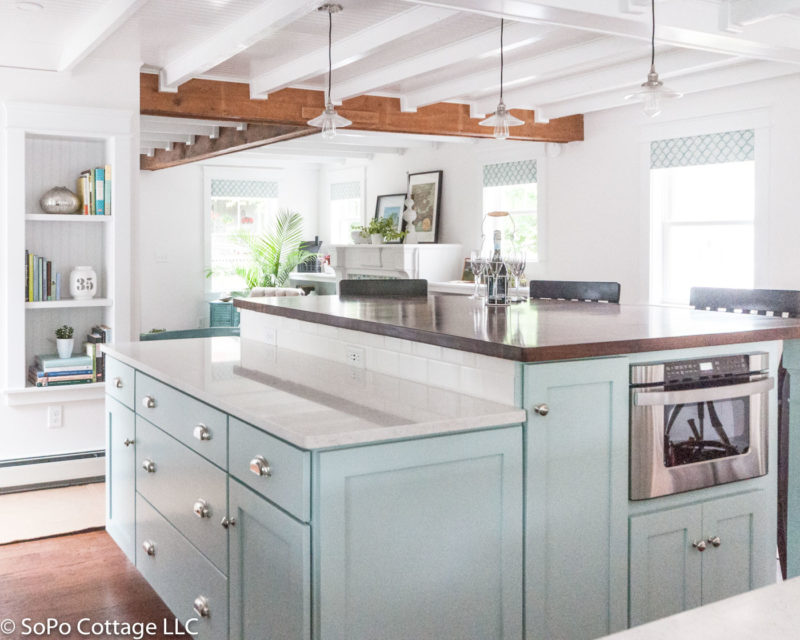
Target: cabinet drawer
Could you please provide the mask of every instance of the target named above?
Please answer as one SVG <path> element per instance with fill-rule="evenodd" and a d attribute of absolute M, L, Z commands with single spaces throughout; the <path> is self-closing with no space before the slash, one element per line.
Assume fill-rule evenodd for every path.
<path fill-rule="evenodd" d="M 136 376 L 136 412 L 158 426 L 183 443 L 221 467 L 225 468 L 226 462 L 227 418 L 224 413 L 137 371 Z"/>
<path fill-rule="evenodd" d="M 231 417 L 229 426 L 230 434 L 229 473 L 304 522 L 310 521 L 310 454 L 285 443 L 252 426 Z M 259 456 L 264 475 L 260 475 L 256 467 Z"/>
<path fill-rule="evenodd" d="M 195 637 L 205 640 L 228 640 L 228 612 L 227 579 L 205 558 L 141 496 L 137 495 L 137 518 L 136 535 L 138 543 L 136 555 L 136 567 L 178 619 L 185 624 L 187 620 L 197 619 L 189 624 L 189 629 Z M 208 608 L 208 616 L 202 616 L 193 608 L 197 598 L 204 598 Z M 145 550 L 145 546 L 150 548 L 152 555 Z"/>
<path fill-rule="evenodd" d="M 222 572 L 227 573 L 227 534 L 220 522 L 227 513 L 226 474 L 170 436 L 140 417 L 136 419 L 136 488 L 164 517 L 204 553 Z"/>
<path fill-rule="evenodd" d="M 108 395 L 130 408 L 134 409 L 134 389 L 135 377 L 133 368 L 118 361 L 110 357 L 106 356 L 106 375 L 105 390 Z"/>

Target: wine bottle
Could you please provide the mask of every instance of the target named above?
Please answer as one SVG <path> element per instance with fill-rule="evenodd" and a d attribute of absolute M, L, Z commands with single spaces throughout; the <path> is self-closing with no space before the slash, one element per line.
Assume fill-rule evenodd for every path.
<path fill-rule="evenodd" d="M 488 281 L 488 303 L 494 305 L 503 305 L 507 304 L 507 270 L 502 258 L 501 249 L 501 230 L 494 230 L 494 250 L 490 260 L 489 270 L 491 275 Z"/>

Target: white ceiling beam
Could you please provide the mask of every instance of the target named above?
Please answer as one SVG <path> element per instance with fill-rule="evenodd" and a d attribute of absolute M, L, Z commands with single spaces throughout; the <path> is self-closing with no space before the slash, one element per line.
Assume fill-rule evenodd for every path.
<path fill-rule="evenodd" d="M 211 37 L 206 39 L 188 51 L 166 62 L 159 74 L 159 91 L 176 92 L 179 86 L 190 79 L 200 75 L 248 48 L 257 42 L 315 9 L 320 0 L 269 0 L 259 4 L 257 8 L 235 20 Z"/>
<path fill-rule="evenodd" d="M 336 151 L 345 154 L 350 154 L 350 152 L 372 154 L 402 155 L 408 150 L 404 147 L 396 146 L 395 147 L 346 144 L 338 144 L 338 140 L 331 142 L 319 143 L 315 144 L 301 143 L 293 143 L 288 140 L 283 148 L 314 153 L 321 151 Z"/>
<path fill-rule="evenodd" d="M 108 0 L 99 6 L 92 9 L 87 17 L 81 19 L 78 28 L 70 32 L 60 56 L 58 67 L 58 71 L 70 71 L 89 55 L 148 1 L 146 0 Z"/>
<path fill-rule="evenodd" d="M 171 133 L 140 132 L 140 140 L 143 144 L 169 142 L 179 142 L 187 144 L 194 144 L 194 136 L 189 134 Z"/>
<path fill-rule="evenodd" d="M 796 0 L 722 0 L 720 8 L 720 28 L 725 31 L 736 33 L 741 33 L 744 26 L 777 16 L 784 15 L 797 15 L 800 11 L 800 1 Z"/>
<path fill-rule="evenodd" d="M 564 48 L 506 65 L 504 73 L 504 83 L 506 88 L 512 87 L 516 84 L 527 83 L 555 74 L 561 74 L 578 65 L 598 66 L 608 61 L 628 58 L 642 51 L 641 43 L 617 39 L 601 37 L 586 43 Z M 407 93 L 404 97 L 405 106 L 411 110 L 422 106 L 465 96 L 499 91 L 499 69 L 492 69 L 487 71 L 461 76 L 449 81 Z M 485 113 L 486 106 L 479 101 L 476 108 L 478 112 Z M 498 96 L 492 95 L 494 103 L 487 111 L 494 112 Z"/>
<path fill-rule="evenodd" d="M 162 125 L 166 126 L 175 125 L 182 126 L 187 125 L 207 128 L 212 127 L 231 127 L 235 128 L 239 123 L 239 121 L 216 120 L 176 117 L 162 116 L 142 115 L 140 120 L 142 124 L 147 123 L 147 125 Z"/>
<path fill-rule="evenodd" d="M 361 74 L 343 82 L 337 82 L 336 91 L 338 100 L 345 100 L 418 75 L 436 70 L 458 62 L 482 56 L 499 50 L 499 27 L 486 32 L 448 44 L 442 47 L 432 49 L 419 55 L 403 59 L 393 64 Z M 547 33 L 547 29 L 529 24 L 513 23 L 505 27 L 504 44 L 506 48 L 537 42 Z"/>
<path fill-rule="evenodd" d="M 436 135 L 385 132 L 365 131 L 349 128 L 337 130 L 336 137 L 336 143 L 346 143 L 345 140 L 355 140 L 360 139 L 370 144 L 380 144 L 380 142 L 373 142 L 373 139 L 391 141 L 391 146 L 409 146 L 415 142 L 422 144 L 437 142 L 444 142 L 458 144 L 472 144 L 474 139 L 456 136 Z M 317 138 L 321 138 L 321 134 L 315 134 L 304 138 L 310 140 Z"/>
<path fill-rule="evenodd" d="M 761 61 L 748 61 L 727 68 L 702 72 L 680 78 L 680 82 L 670 84 L 685 94 L 690 94 L 795 74 L 798 70 L 794 65 Z M 624 96 L 639 88 L 635 83 L 620 90 L 615 90 L 544 105 L 541 110 L 551 118 L 557 118 L 578 113 L 588 113 L 632 104 Z"/>
<path fill-rule="evenodd" d="M 347 150 L 331 149 L 326 149 L 321 146 L 311 149 L 294 149 L 284 143 L 275 143 L 258 148 L 258 152 L 266 155 L 275 154 L 289 157 L 296 156 L 306 156 L 318 158 L 354 158 L 373 159 L 374 153 Z"/>
<path fill-rule="evenodd" d="M 393 41 L 406 37 L 410 34 L 429 27 L 453 15 L 454 11 L 430 7 L 416 7 L 398 14 L 334 43 L 332 47 L 333 68 L 340 68 L 365 57 L 375 50 Z M 250 81 L 251 98 L 264 98 L 270 93 L 300 82 L 327 71 L 327 46 L 311 52 L 277 68 L 254 74 Z"/>
<path fill-rule="evenodd" d="M 649 58 L 645 60 L 636 60 L 558 79 L 542 83 L 538 83 L 506 93 L 505 102 L 509 108 L 534 108 L 545 104 L 630 86 L 645 81 L 649 65 Z M 738 59 L 712 53 L 687 49 L 678 49 L 661 54 L 656 58 L 657 68 L 662 79 L 667 80 L 672 77 L 736 63 Z M 488 96 L 477 101 L 478 110 L 494 111 L 496 96 Z M 553 117 L 549 113 L 545 117 Z"/>
<path fill-rule="evenodd" d="M 650 40 L 650 12 L 637 13 L 621 11 L 620 0 L 507 0 L 404 0 L 413 4 L 446 8 L 493 16 L 503 16 L 510 20 L 531 22 L 558 26 L 604 34 Z M 800 49 L 749 39 L 744 35 L 720 32 L 720 9 L 718 4 L 701 0 L 671 0 L 658 4 L 657 14 L 656 37 L 658 43 L 750 58 L 800 64 Z"/>

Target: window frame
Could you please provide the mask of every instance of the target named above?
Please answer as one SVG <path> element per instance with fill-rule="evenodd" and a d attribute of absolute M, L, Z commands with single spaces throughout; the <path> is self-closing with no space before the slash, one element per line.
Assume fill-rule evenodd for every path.
<path fill-rule="evenodd" d="M 329 245 L 333 245 L 333 224 L 331 192 L 331 185 L 336 184 L 354 182 L 359 182 L 361 192 L 360 201 L 361 207 L 360 224 L 365 225 L 369 215 L 366 205 L 366 166 L 331 169 L 326 171 L 320 195 L 320 199 L 324 202 L 325 220 L 324 228 L 328 237 L 323 239 Z"/>
<path fill-rule="evenodd" d="M 663 265 L 663 219 L 655 220 L 651 204 L 650 156 L 651 142 L 666 139 L 707 135 L 747 129 L 752 129 L 755 135 L 754 150 L 754 208 L 753 227 L 754 241 L 753 254 L 754 268 L 753 279 L 754 287 L 762 286 L 768 275 L 768 213 L 770 138 L 770 112 L 764 108 L 751 111 L 711 115 L 679 121 L 665 122 L 643 126 L 640 141 L 640 161 L 641 175 L 640 210 L 645 213 L 641 226 L 641 246 L 648 249 L 641 262 L 647 265 L 640 276 L 646 289 L 649 304 L 664 306 L 685 306 L 664 302 L 662 286 L 664 274 Z"/>

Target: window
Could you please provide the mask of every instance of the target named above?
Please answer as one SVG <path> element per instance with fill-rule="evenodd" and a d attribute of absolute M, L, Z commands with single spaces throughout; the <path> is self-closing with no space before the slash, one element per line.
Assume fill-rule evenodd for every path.
<path fill-rule="evenodd" d="M 210 180 L 210 200 L 211 204 L 209 234 L 210 266 L 212 273 L 210 280 L 210 290 L 217 292 L 235 290 L 245 288 L 244 280 L 233 272 L 236 267 L 245 266 L 249 261 L 248 251 L 236 240 L 236 235 L 241 232 L 258 234 L 264 231 L 269 222 L 278 211 L 278 182 L 251 180 L 217 179 Z"/>
<path fill-rule="evenodd" d="M 714 134 L 655 141 L 651 143 L 650 164 L 650 204 L 653 227 L 653 239 L 651 257 L 651 297 L 654 302 L 688 304 L 691 286 L 750 288 L 754 285 L 755 217 L 755 193 L 754 130 L 741 130 Z"/>
<path fill-rule="evenodd" d="M 537 165 L 535 160 L 520 161 L 483 165 L 483 212 L 496 211 L 508 211 L 514 221 L 515 241 L 518 246 L 526 251 L 529 260 L 536 261 L 539 256 L 539 245 Z"/>
<path fill-rule="evenodd" d="M 351 225 L 356 224 L 362 224 L 363 219 L 362 204 L 362 186 L 360 181 L 349 181 L 345 182 L 331 182 L 330 187 L 330 216 L 331 244 L 346 244 L 351 242 Z"/>

